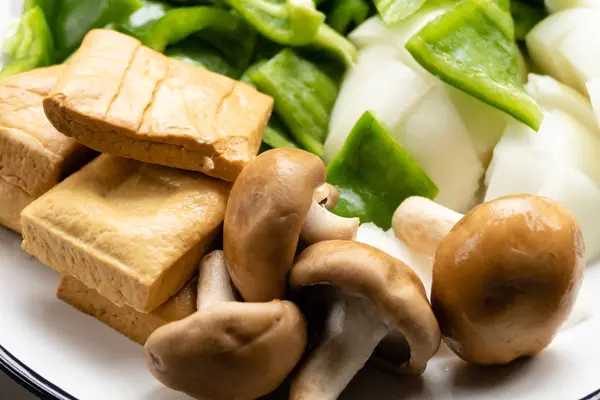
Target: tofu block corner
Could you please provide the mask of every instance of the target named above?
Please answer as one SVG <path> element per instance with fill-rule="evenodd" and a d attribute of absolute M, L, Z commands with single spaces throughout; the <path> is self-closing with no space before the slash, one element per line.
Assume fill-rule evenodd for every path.
<path fill-rule="evenodd" d="M 71 276 L 119 306 L 127 305 L 140 312 L 150 312 L 181 290 L 193 275 L 202 256 L 209 251 L 221 228 L 231 184 L 195 172 L 179 170 L 108 155 L 102 155 L 27 207 L 22 213 L 23 249 L 62 274 Z"/>

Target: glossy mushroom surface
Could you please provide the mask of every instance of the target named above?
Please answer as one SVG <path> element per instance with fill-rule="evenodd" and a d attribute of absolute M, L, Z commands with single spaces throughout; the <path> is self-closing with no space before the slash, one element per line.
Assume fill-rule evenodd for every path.
<path fill-rule="evenodd" d="M 477 364 L 505 364 L 523 356 L 535 355 L 548 346 L 573 307 L 583 278 L 585 249 L 582 234 L 577 222 L 567 210 L 550 199 L 527 195 L 505 197 L 477 206 L 462 219 L 441 242 L 437 248 L 433 270 L 432 305 L 445 341 L 454 352 L 466 361 Z"/>
<path fill-rule="evenodd" d="M 321 159 L 310 153 L 299 149 L 280 148 L 263 153 L 244 169 L 233 186 L 229 200 L 224 223 L 224 252 L 235 287 L 246 301 L 267 301 L 284 297 L 287 274 L 292 265 L 300 237 L 309 243 L 327 239 L 354 239 L 360 221 L 356 218 L 341 218 L 329 212 L 326 207 L 331 206 L 327 199 L 329 188 L 325 183 L 325 167 Z"/>
<path fill-rule="evenodd" d="M 217 256 L 213 253 L 203 260 L 199 281 L 198 305 L 199 311 L 180 321 L 163 326 L 152 334 L 145 345 L 145 355 L 150 372 L 166 386 L 185 393 L 197 399 L 224 400 L 251 400 L 268 394 L 280 385 L 298 363 L 306 347 L 306 329 L 304 316 L 292 302 L 276 300 L 266 303 L 247 303 L 237 302 L 231 297 L 233 293 L 224 258 L 220 252 Z"/>
<path fill-rule="evenodd" d="M 389 336 L 399 342 L 387 341 L 386 346 L 392 344 L 403 349 L 408 346 L 410 350 L 405 359 L 397 360 L 396 370 L 419 374 L 423 372 L 429 360 L 437 350 L 440 343 L 440 330 L 427 300 L 424 288 L 414 271 L 400 261 L 373 247 L 353 241 L 324 241 L 312 245 L 302 252 L 290 273 L 291 287 L 299 291 L 306 287 L 320 287 L 324 290 L 329 290 L 328 301 L 319 305 L 325 309 L 324 329 L 321 339 L 293 380 L 290 400 L 318 400 L 336 399 L 357 372 L 364 366 L 380 343 Z M 304 310 L 307 314 L 314 312 L 320 313 L 324 310 Z"/>

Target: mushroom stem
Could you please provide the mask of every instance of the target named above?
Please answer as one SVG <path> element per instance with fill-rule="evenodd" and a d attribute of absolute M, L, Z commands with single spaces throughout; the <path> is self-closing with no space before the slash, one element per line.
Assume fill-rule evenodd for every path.
<path fill-rule="evenodd" d="M 235 301 L 235 295 L 233 289 L 233 285 L 231 281 L 223 251 L 219 250 L 215 250 L 203 258 L 200 264 L 198 280 L 197 309 L 200 310 L 209 308 L 224 302 Z"/>
<path fill-rule="evenodd" d="M 308 214 L 306 218 L 301 232 L 301 236 L 304 241 L 310 244 L 322 241 L 331 240 L 355 240 L 360 222 L 359 218 L 346 218 L 338 216 L 330 212 L 325 206 L 320 204 L 313 200 Z"/>
<path fill-rule="evenodd" d="M 290 394 L 290 400 L 335 400 L 360 369 L 365 365 L 377 346 L 388 333 L 388 325 L 382 315 L 371 301 L 362 297 L 347 295 L 339 295 L 332 305 L 327 320 L 322 340 L 293 381 Z"/>
<path fill-rule="evenodd" d="M 450 231 L 463 216 L 426 198 L 414 196 L 407 199 L 402 202 L 393 215 L 392 226 L 396 237 L 412 248 L 420 252 L 430 255 L 434 255 L 437 247 L 440 242 Z"/>
<path fill-rule="evenodd" d="M 339 192 L 334 186 L 327 183 L 324 184 L 316 188 L 313 195 L 313 200 L 328 210 L 333 209 L 337 204 L 339 200 Z"/>

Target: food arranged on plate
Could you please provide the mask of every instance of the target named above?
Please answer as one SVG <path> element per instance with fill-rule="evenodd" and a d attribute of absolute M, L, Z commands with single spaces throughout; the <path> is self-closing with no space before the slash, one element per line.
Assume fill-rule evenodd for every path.
<path fill-rule="evenodd" d="M 26 1 L 20 24 L 4 44 L 10 59 L 0 73 L 0 223 L 23 235 L 22 249 L 62 275 L 56 297 L 139 343 L 152 376 L 168 387 L 198 399 L 256 399 L 288 383 L 290 400 L 335 400 L 367 363 L 391 374 L 427 375 L 426 368 L 443 341 L 459 358 L 473 365 L 502 365 L 540 353 L 549 346 L 577 304 L 586 264 L 600 256 L 600 1 L 467 0 L 372 1 L 362 0 L 216 0 L 209 5 L 133 0 L 108 1 L 106 8 L 92 7 L 94 1 Z"/>

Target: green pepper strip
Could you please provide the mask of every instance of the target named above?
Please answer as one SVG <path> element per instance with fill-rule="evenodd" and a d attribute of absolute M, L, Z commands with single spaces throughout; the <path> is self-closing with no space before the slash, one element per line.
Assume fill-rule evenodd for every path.
<path fill-rule="evenodd" d="M 105 27 L 107 25 L 113 23 L 120 23 L 126 20 L 132 13 L 141 8 L 143 4 L 140 0 L 61 0 L 57 2 L 53 20 L 49 24 L 55 40 L 56 60 L 61 61 L 72 53 L 80 44 L 86 34 L 92 29 Z"/>
<path fill-rule="evenodd" d="M 338 93 L 338 86 L 328 75 L 315 64 L 298 56 L 291 49 L 285 49 L 277 55 L 260 67 L 251 77 L 252 81 L 260 91 L 272 96 L 275 100 L 274 110 L 277 115 L 286 125 L 297 142 L 303 148 L 320 156 L 324 151 L 323 143 L 326 137 L 330 115 Z"/>
<path fill-rule="evenodd" d="M 424 6 L 427 0 L 373 0 L 378 12 L 385 24 L 389 26 L 397 23 L 407 18 L 415 13 Z"/>
<path fill-rule="evenodd" d="M 540 107 L 525 91 L 519 77 L 517 55 L 518 50 L 514 38 L 514 28 L 511 16 L 498 7 L 494 0 L 464 0 L 453 9 L 427 25 L 407 43 L 406 48 L 421 65 L 430 72 L 451 85 L 505 112 L 536 130 L 540 127 L 543 116 Z"/>
<path fill-rule="evenodd" d="M 284 45 L 299 46 L 311 44 L 316 36 L 319 28 L 325 18 L 324 14 L 317 10 L 311 0 L 227 0 L 227 3 L 245 17 L 247 21 L 266 37 L 273 41 Z"/>
<path fill-rule="evenodd" d="M 229 34 L 233 32 L 237 32 L 245 27 L 244 21 L 238 18 L 226 10 L 213 7 L 208 7 L 200 6 L 198 7 L 176 8 L 168 11 L 163 17 L 156 21 L 144 35 L 143 41 L 145 45 L 158 51 L 163 52 L 169 44 L 174 44 L 203 29 L 210 27 L 221 32 L 225 32 Z"/>
<path fill-rule="evenodd" d="M 347 33 L 351 26 L 357 26 L 366 20 L 369 14 L 370 8 L 368 4 L 365 0 L 333 0 L 330 11 L 327 15 L 327 22 L 331 28 L 343 35 Z"/>
<path fill-rule="evenodd" d="M 269 148 L 290 147 L 294 148 L 298 147 L 292 140 L 284 125 L 279 120 L 276 115 L 271 115 L 268 126 L 264 129 L 262 140 Z M 268 60 L 258 60 L 245 71 L 240 80 L 252 86 L 255 86 L 251 79 L 252 75 L 258 71 Z"/>
<path fill-rule="evenodd" d="M 433 199 L 439 192 L 435 184 L 408 153 L 390 137 L 389 132 L 370 112 L 366 112 L 356 124 L 340 152 L 327 168 L 327 181 L 339 189 L 340 199 L 336 207 L 332 210 L 335 214 L 345 217 L 360 217 L 361 223 L 372 222 L 386 230 L 390 228 L 394 211 L 403 200 L 411 196 L 421 196 Z"/>
<path fill-rule="evenodd" d="M 53 51 L 54 49 L 52 35 L 47 23 L 44 13 L 39 6 L 33 6 L 23 14 L 19 27 L 15 36 L 6 45 L 8 53 L 13 57 L 4 68 L 0 72 L 0 78 L 9 76 L 24 72 L 40 67 L 49 65 L 53 63 Z"/>

